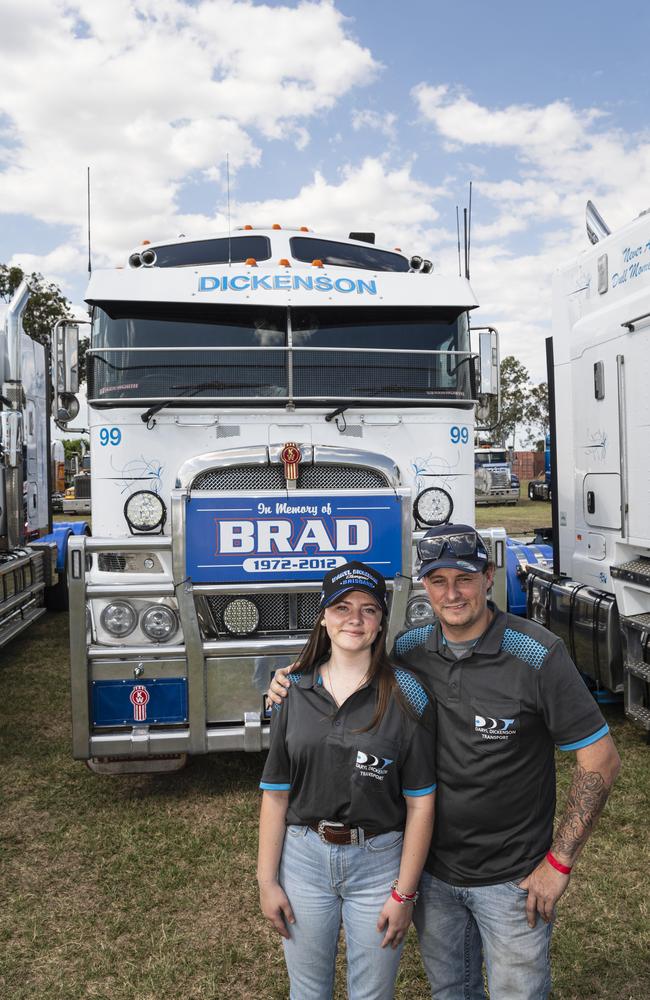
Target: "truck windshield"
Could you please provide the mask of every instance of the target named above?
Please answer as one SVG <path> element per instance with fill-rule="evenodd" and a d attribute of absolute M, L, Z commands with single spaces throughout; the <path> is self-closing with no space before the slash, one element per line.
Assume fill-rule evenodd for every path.
<path fill-rule="evenodd" d="M 492 450 L 490 451 L 483 451 L 475 453 L 475 467 L 490 464 L 504 464 L 508 462 L 506 450 Z"/>
<path fill-rule="evenodd" d="M 212 399 L 226 405 L 242 404 L 263 398 L 283 405 L 292 400 L 306 406 L 326 402 L 384 401 L 397 399 L 413 403 L 472 399 L 467 314 L 456 309 L 374 307 L 289 309 L 281 307 L 130 303 L 102 303 L 94 308 L 92 340 L 88 366 L 88 400 L 95 405 L 133 404 L 164 399 L 196 404 L 198 399 Z"/>

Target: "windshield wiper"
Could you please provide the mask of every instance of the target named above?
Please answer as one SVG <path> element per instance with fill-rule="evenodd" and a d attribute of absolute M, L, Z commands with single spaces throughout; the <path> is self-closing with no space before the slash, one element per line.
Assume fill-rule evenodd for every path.
<path fill-rule="evenodd" d="M 219 383 L 211 382 L 197 385 L 197 386 L 186 387 L 185 391 L 182 391 L 180 395 L 189 397 L 210 388 L 221 390 L 230 387 L 224 383 Z M 178 399 L 171 399 L 163 400 L 158 403 L 154 404 L 141 414 L 141 419 L 144 423 L 148 423 L 153 416 L 165 407 L 173 405 Z M 178 386 L 172 386 L 171 389 L 178 389 Z"/>

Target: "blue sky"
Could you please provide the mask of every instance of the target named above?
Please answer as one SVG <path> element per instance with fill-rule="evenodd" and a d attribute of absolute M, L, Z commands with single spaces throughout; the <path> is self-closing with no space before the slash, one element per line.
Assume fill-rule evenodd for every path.
<path fill-rule="evenodd" d="M 71 0 L 0 0 L 0 257 L 56 280 L 74 303 L 81 303 L 86 279 L 85 208 L 86 165 L 92 169 L 94 266 L 121 264 L 134 243 L 183 233 L 200 236 L 226 227 L 225 156 L 229 152 L 233 222 L 304 224 L 328 233 L 375 229 L 379 242 L 431 257 L 439 270 L 456 271 L 455 206 L 466 204 L 469 179 L 474 181 L 472 280 L 481 305 L 480 319 L 501 329 L 503 353 L 515 353 L 537 381 L 544 379 L 543 342 L 550 325 L 550 281 L 553 269 L 585 246 L 584 206 L 590 196 L 613 229 L 650 206 L 649 76 L 647 43 L 650 14 L 639 0 L 616 6 L 596 0 L 565 3 L 464 2 L 361 0 L 256 3 L 252 0 L 97 0 L 79 4 Z"/>

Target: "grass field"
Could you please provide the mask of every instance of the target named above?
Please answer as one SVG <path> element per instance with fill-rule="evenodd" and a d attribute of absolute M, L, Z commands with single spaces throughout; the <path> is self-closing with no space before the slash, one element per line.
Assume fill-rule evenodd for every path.
<path fill-rule="evenodd" d="M 258 914 L 255 878 L 256 827 L 261 756 L 232 754 L 197 759 L 177 775 L 127 778 L 97 778 L 70 757 L 66 616 L 46 615 L 26 638 L 20 638 L 2 652 L 2 744 L 0 752 L 0 996 L 9 1000 L 240 1000 L 279 1000 L 289 995 L 279 943 Z M 624 720 L 621 708 L 611 707 L 606 713 L 623 757 L 623 769 L 611 801 L 561 906 L 553 946 L 556 1000 L 646 1000 L 650 992 L 650 916 L 647 890 L 650 750 L 639 731 Z M 399 1000 L 422 1000 L 428 993 L 412 935 L 402 963 L 397 994 Z M 491 524 L 504 523 L 517 508 L 488 508 Z M 560 788 L 566 789 L 571 763 L 568 754 L 558 759 Z M 547 504 L 531 504 L 536 514 L 550 510 Z M 340 979 L 336 998 L 346 996 Z"/>

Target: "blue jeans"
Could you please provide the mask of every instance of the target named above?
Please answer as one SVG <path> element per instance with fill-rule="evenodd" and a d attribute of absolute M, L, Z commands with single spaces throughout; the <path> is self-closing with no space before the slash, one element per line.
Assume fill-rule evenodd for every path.
<path fill-rule="evenodd" d="M 422 957 L 434 1000 L 485 1000 L 482 973 L 482 960 L 484 956 L 491 1000 L 546 1000 L 551 988 L 550 961 L 550 945 L 552 925 L 544 923 L 539 915 L 535 928 L 528 928 L 525 909 L 527 893 L 512 882 L 482 887 L 459 887 L 447 884 L 424 871 L 420 885 L 420 898 L 414 912 L 414 922 L 418 933 Z"/>
<path fill-rule="evenodd" d="M 342 920 L 346 939 L 348 1000 L 391 1000 L 402 948 L 380 947 L 385 932 L 377 931 L 376 925 L 384 904 L 390 894 L 390 884 L 398 876 L 403 837 L 399 831 L 368 838 L 363 846 L 325 844 L 321 841 L 317 833 L 304 826 L 289 826 L 286 832 L 279 874 L 281 883 L 290 901 L 296 921 L 289 928 L 290 940 L 283 940 L 285 959 L 289 975 L 291 1000 L 330 1000 L 333 992 L 338 939 Z"/>

